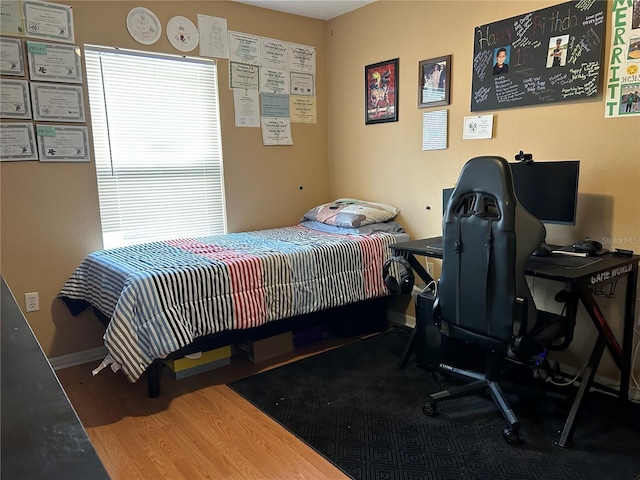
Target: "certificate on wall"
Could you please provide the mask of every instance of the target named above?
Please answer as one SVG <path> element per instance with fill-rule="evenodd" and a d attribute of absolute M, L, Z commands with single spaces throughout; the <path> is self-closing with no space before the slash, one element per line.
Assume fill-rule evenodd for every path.
<path fill-rule="evenodd" d="M 0 4 L 0 30 L 3 34 L 20 36 L 24 36 L 25 32 L 21 5 L 19 1 L 2 1 Z"/>
<path fill-rule="evenodd" d="M 37 83 L 31 82 L 31 94 L 33 110 L 33 116 L 34 120 L 49 121 L 75 122 L 84 123 L 85 119 L 83 91 L 83 87 L 79 85 L 57 85 L 42 83 Z"/>
<path fill-rule="evenodd" d="M 20 76 L 24 76 L 25 72 L 22 45 L 22 40 L 14 38 L 4 37 L 0 37 L 0 74 L 5 75 Z"/>
<path fill-rule="evenodd" d="M 296 72 L 290 72 L 290 88 L 291 94 L 300 95 L 315 96 L 315 75 L 306 73 Z"/>
<path fill-rule="evenodd" d="M 38 124 L 36 126 L 37 142 L 40 154 L 38 159 L 42 162 L 89 162 L 90 158 L 88 132 L 88 127 L 84 126 L 54 125 L 44 125 Z"/>
<path fill-rule="evenodd" d="M 303 72 L 314 73 L 316 72 L 316 51 L 315 47 L 297 44 L 290 44 L 289 51 L 289 69 Z"/>
<path fill-rule="evenodd" d="M 261 60 L 261 66 L 272 68 L 278 70 L 287 70 L 289 61 L 288 56 L 288 48 L 289 44 L 286 42 L 265 37 L 261 37 L 261 54 L 260 52 Z"/>
<path fill-rule="evenodd" d="M 316 97 L 303 96 L 299 95 L 289 95 L 290 103 L 290 118 L 292 123 L 310 123 L 314 124 L 317 123 L 317 114 Z"/>
<path fill-rule="evenodd" d="M 229 75 L 230 73 L 230 88 L 233 89 L 238 88 L 258 90 L 259 76 L 259 67 L 254 65 L 240 64 L 241 63 L 230 62 Z"/>
<path fill-rule="evenodd" d="M 39 42 L 27 41 L 27 47 L 30 79 L 40 81 L 50 81 L 68 83 L 82 83 L 81 53 L 79 47 L 75 45 L 68 45 Z"/>
<path fill-rule="evenodd" d="M 261 120 L 263 143 L 265 146 L 276 145 L 293 145 L 290 120 L 287 118 L 263 118 Z"/>
<path fill-rule="evenodd" d="M 73 14 L 70 6 L 33 0 L 23 0 L 22 4 L 23 8 L 24 21 L 27 36 L 70 43 L 74 43 L 74 37 Z"/>
<path fill-rule="evenodd" d="M 266 92 L 276 94 L 290 94 L 289 74 L 288 72 L 264 67 L 260 67 L 259 72 L 259 88 L 260 92 Z"/>
<path fill-rule="evenodd" d="M 0 117 L 4 118 L 21 119 L 31 119 L 31 107 L 28 82 L 24 80 L 18 80 L 2 79 L 0 82 L 0 98 L 1 102 L 0 111 Z"/>
<path fill-rule="evenodd" d="M 38 160 L 38 156 L 33 126 L 32 122 L 24 122 L 20 123 L 0 123 L 0 161 L 6 161 Z"/>
<path fill-rule="evenodd" d="M 231 62 L 244 63 L 254 65 L 260 65 L 260 52 L 259 48 L 260 44 L 260 37 L 233 31 L 229 31 L 229 59 Z"/>

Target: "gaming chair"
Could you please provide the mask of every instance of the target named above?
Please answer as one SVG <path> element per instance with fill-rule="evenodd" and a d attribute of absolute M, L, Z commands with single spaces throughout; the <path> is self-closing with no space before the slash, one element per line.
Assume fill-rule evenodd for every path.
<path fill-rule="evenodd" d="M 432 394 L 422 410 L 427 416 L 434 415 L 439 402 L 472 394 L 488 389 L 509 426 L 503 430 L 503 436 L 508 443 L 518 443 L 520 424 L 509 406 L 497 381 L 505 359 L 508 353 L 523 359 L 535 356 L 547 347 L 565 348 L 572 339 L 573 325 L 566 317 L 537 310 L 527 284 L 524 269 L 525 263 L 532 252 L 545 238 L 545 227 L 518 203 L 514 190 L 509 163 L 502 157 L 484 156 L 471 159 L 464 165 L 445 212 L 443 223 L 443 263 L 433 310 L 434 321 L 444 335 L 456 339 L 460 345 L 470 344 L 487 352 L 484 375 L 440 363 L 439 368 L 467 380 L 472 383 Z"/>

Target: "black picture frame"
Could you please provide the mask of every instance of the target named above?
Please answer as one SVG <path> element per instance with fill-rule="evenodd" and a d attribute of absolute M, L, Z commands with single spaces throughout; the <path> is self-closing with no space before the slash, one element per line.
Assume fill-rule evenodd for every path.
<path fill-rule="evenodd" d="M 398 121 L 398 106 L 399 58 L 395 59 L 389 60 L 365 66 L 364 70 L 365 90 L 365 125 Z"/>
<path fill-rule="evenodd" d="M 450 101 L 451 69 L 451 55 L 447 55 L 439 57 L 420 61 L 418 68 L 418 108 L 422 108 L 449 105 Z"/>

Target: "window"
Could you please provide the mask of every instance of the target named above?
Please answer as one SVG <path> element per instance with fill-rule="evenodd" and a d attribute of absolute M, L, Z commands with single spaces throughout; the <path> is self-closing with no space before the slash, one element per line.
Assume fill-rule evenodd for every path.
<path fill-rule="evenodd" d="M 226 232 L 222 155 L 218 106 L 217 71 L 215 62 L 207 59 L 162 55 L 85 45 L 85 57 L 104 247 L 109 248 L 172 238 L 203 236 Z"/>

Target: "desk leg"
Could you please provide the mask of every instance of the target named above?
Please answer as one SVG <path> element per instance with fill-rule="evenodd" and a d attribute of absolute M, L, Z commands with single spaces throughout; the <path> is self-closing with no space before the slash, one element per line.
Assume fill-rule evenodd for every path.
<path fill-rule="evenodd" d="M 635 318 L 636 296 L 638 276 L 638 263 L 634 263 L 632 270 L 628 273 L 626 281 L 625 314 L 623 327 L 622 352 L 622 363 L 626 368 L 627 374 L 621 373 L 620 399 L 628 400 L 629 383 L 631 374 L 632 366 L 633 334 Z"/>
<path fill-rule="evenodd" d="M 571 440 L 575 429 L 575 421 L 581 408 L 584 395 L 589 391 L 598 366 L 604 351 L 606 343 L 604 335 L 600 332 L 586 368 L 585 374 L 582 379 L 581 383 L 573 403 L 558 444 L 562 447 L 566 447 Z"/>
<path fill-rule="evenodd" d="M 416 335 L 418 331 L 417 326 L 413 329 L 408 341 L 406 345 L 402 356 L 396 368 L 396 370 L 400 371 L 405 369 L 410 358 L 413 352 L 415 347 Z"/>

